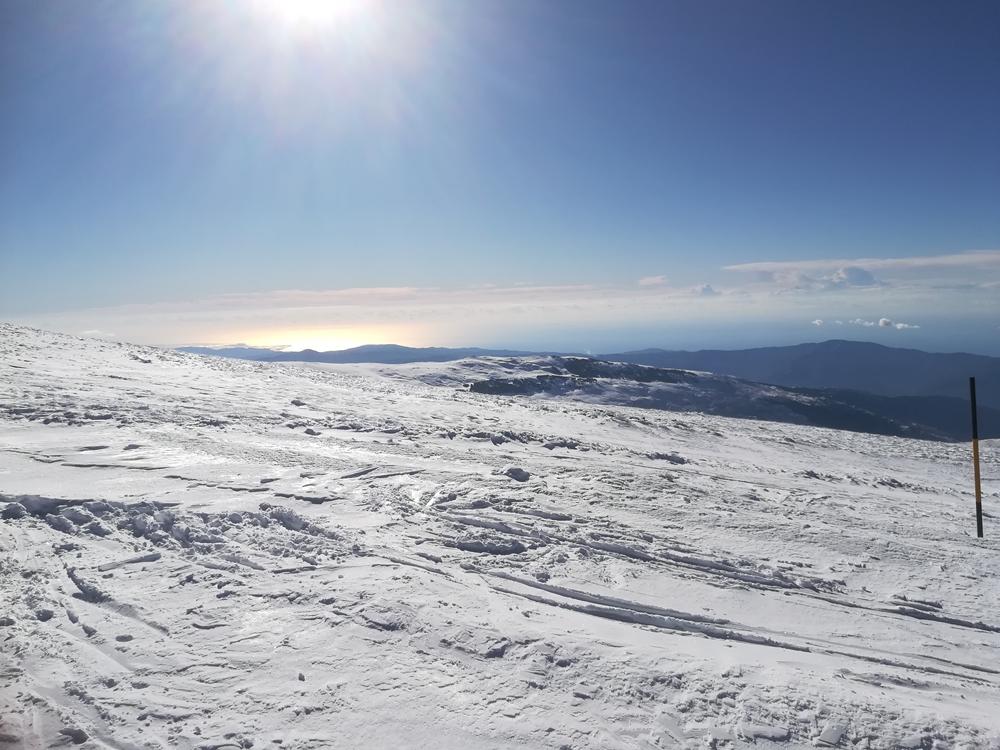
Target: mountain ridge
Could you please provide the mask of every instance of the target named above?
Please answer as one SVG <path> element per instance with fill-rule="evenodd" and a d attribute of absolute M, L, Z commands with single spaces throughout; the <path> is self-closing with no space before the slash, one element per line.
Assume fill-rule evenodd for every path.
<path fill-rule="evenodd" d="M 1000 409 L 1000 358 L 964 353 L 932 353 L 914 349 L 890 347 L 875 343 L 834 339 L 819 343 L 808 343 L 782 347 L 764 347 L 736 350 L 705 350 L 691 351 L 650 348 L 626 352 L 594 355 L 595 359 L 673 369 L 687 369 L 737 377 L 749 381 L 794 388 L 851 390 L 888 397 L 918 397 L 941 396 L 969 401 L 968 377 L 976 376 L 978 401 L 982 405 Z M 179 351 L 262 361 L 403 364 L 414 362 L 449 362 L 471 357 L 560 356 L 586 356 L 573 353 L 478 348 L 410 347 L 389 345 L 367 345 L 336 351 L 277 352 L 249 347 L 211 349 L 203 347 L 179 347 Z"/>
<path fill-rule="evenodd" d="M 969 440 L 969 414 L 967 405 L 959 399 L 941 396 L 890 397 L 843 389 L 795 388 L 758 383 L 726 375 L 615 362 L 579 357 L 534 357 L 461 360 L 420 379 L 431 384 L 466 387 L 472 392 L 486 395 L 531 398 L 557 398 L 675 412 L 693 411 L 736 418 L 800 424 L 870 434 L 954 442 Z M 980 436 L 984 439 L 1000 438 L 1000 410 L 982 405 L 979 409 Z"/>
<path fill-rule="evenodd" d="M 609 360 L 654 366 L 697 370 L 729 375 L 752 381 L 797 388 L 831 388 L 852 390 L 892 397 L 943 396 L 969 401 L 969 376 L 976 377 L 979 404 L 1000 408 L 1000 358 L 964 353 L 930 353 L 915 349 L 894 348 L 871 342 L 858 342 L 835 339 L 820 343 L 738 350 L 702 350 L 694 352 L 653 349 L 602 355 Z"/>

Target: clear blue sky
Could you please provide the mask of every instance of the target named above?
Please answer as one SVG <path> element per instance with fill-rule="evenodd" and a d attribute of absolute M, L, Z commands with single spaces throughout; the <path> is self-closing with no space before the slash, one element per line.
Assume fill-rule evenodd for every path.
<path fill-rule="evenodd" d="M 106 0 L 1 0 L 0 5 L 0 318 L 155 343 L 360 343 L 371 338 L 408 343 L 570 347 L 667 346 L 706 347 L 852 337 L 927 348 L 961 347 L 1000 355 L 1000 2 L 819 2 L 514 0 L 381 2 L 360 0 L 188 0 L 125 3 Z M 373 291 L 345 304 L 341 290 L 381 290 L 410 289 L 404 296 Z M 920 328 L 855 324 L 886 318 Z M 523 289 L 533 289 L 531 311 L 523 306 Z M 492 290 L 487 310 L 476 289 Z"/>

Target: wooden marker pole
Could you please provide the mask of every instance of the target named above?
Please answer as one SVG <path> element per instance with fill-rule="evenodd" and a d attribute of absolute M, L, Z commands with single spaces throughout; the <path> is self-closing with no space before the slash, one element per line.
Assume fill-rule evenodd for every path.
<path fill-rule="evenodd" d="M 972 438 L 975 489 L 976 507 L 977 529 L 977 536 L 983 538 L 983 527 L 981 493 L 977 413 L 975 378 L 970 376 L 970 389 L 972 420 Z"/>

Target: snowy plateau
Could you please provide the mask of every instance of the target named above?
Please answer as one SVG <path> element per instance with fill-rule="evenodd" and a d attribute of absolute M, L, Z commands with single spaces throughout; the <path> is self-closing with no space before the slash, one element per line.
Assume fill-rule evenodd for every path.
<path fill-rule="evenodd" d="M 1000 495 L 1000 440 L 982 443 L 986 540 L 976 539 L 970 445 L 890 437 L 686 410 L 637 409 L 611 387 L 501 395 L 475 392 L 474 382 L 546 367 L 545 361 L 488 359 L 408 366 L 244 362 L 0 325 L 0 748 L 504 748 L 761 748 L 1000 749 L 1000 529 L 994 515 Z"/>

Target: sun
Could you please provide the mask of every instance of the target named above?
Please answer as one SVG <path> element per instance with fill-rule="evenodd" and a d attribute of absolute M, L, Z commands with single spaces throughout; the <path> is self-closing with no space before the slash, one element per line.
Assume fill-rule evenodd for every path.
<path fill-rule="evenodd" d="M 366 14 L 372 0 L 259 0 L 255 4 L 266 15 L 276 21 L 292 27 L 303 29 L 319 29 L 340 26 L 356 20 Z"/>

